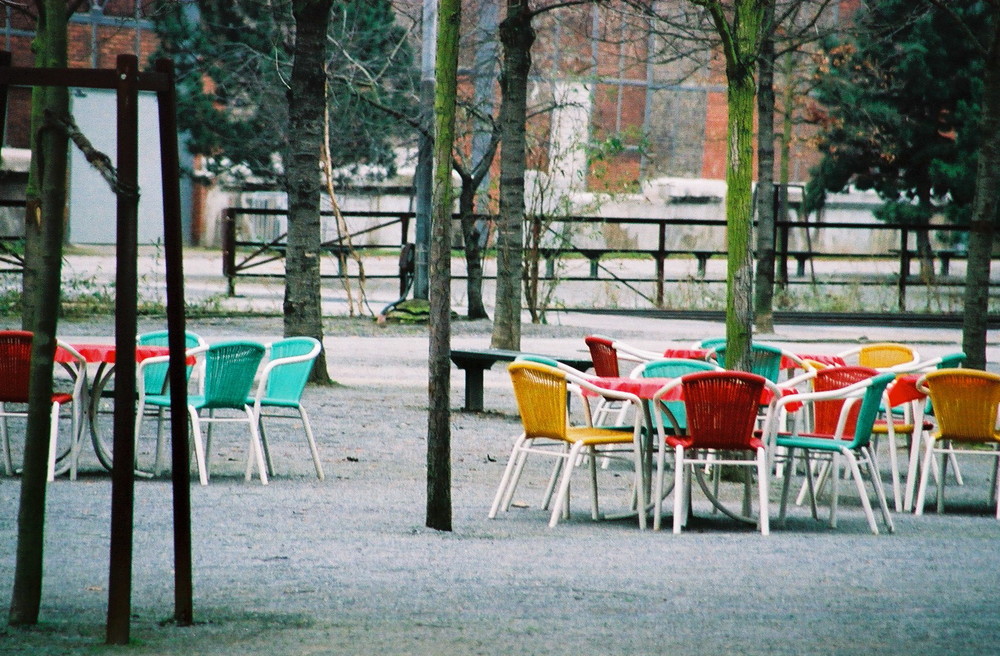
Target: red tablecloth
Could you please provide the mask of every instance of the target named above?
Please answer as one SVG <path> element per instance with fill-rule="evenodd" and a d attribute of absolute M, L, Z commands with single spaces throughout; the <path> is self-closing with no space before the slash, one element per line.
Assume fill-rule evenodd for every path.
<path fill-rule="evenodd" d="M 699 348 L 667 348 L 663 353 L 663 357 L 668 358 L 679 358 L 701 360 L 705 360 L 711 350 Z M 828 366 L 845 366 L 846 363 L 842 357 L 836 355 L 822 354 L 800 354 L 796 354 L 801 360 L 812 360 Z M 794 361 L 784 356 L 780 366 L 781 369 L 791 369 L 797 366 Z"/>
<path fill-rule="evenodd" d="M 706 356 L 710 353 L 710 350 L 698 348 L 669 348 L 664 350 L 663 355 L 664 358 L 677 358 L 699 360 L 705 360 Z"/>
<path fill-rule="evenodd" d="M 615 391 L 630 393 L 642 399 L 652 399 L 657 392 L 665 385 L 675 380 L 670 378 L 640 378 L 618 377 L 598 377 L 591 380 L 593 384 L 599 387 Z M 683 400 L 682 385 L 678 385 L 669 391 L 661 398 L 665 400 Z M 770 389 L 765 388 L 761 398 L 762 405 L 770 404 L 772 395 Z M 801 403 L 790 403 L 786 406 L 787 410 L 793 412 L 801 407 Z M 782 396 L 788 396 L 797 393 L 792 389 L 782 389 Z"/>
<path fill-rule="evenodd" d="M 801 360 L 811 360 L 827 366 L 846 366 L 846 362 L 841 356 L 825 354 L 809 354 L 795 353 Z M 788 359 L 783 359 L 782 364 L 782 369 L 792 368 L 796 365 Z"/>
<path fill-rule="evenodd" d="M 94 343 L 74 344 L 70 344 L 88 363 L 101 363 L 114 364 L 116 360 L 116 346 L 112 344 L 102 344 Z M 140 362 L 148 358 L 159 356 L 168 355 L 169 351 L 168 347 L 158 346 L 137 346 L 135 355 L 136 361 Z M 55 363 L 71 363 L 75 361 L 68 352 L 61 348 L 57 348 L 55 356 Z M 194 364 L 194 357 L 188 355 L 187 364 Z"/>

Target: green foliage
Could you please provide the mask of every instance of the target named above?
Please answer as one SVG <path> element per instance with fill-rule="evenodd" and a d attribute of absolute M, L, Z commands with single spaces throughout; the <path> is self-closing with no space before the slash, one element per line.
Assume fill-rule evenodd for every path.
<path fill-rule="evenodd" d="M 293 59 L 294 24 L 290 0 L 188 1 L 168 3 L 154 17 L 155 30 L 162 44 L 155 56 L 174 59 L 178 78 L 178 121 L 189 136 L 188 148 L 194 153 L 212 155 L 208 165 L 213 173 L 254 176 L 273 183 L 281 180 L 280 154 L 287 148 L 287 93 Z M 406 30 L 396 23 L 391 3 L 387 0 L 367 1 L 351 0 L 334 4 L 329 37 L 328 90 L 331 159 L 334 169 L 351 174 L 364 165 L 392 175 L 395 171 L 394 146 L 412 132 L 399 117 L 415 110 L 413 99 L 417 81 L 413 55 L 406 39 Z"/>
<path fill-rule="evenodd" d="M 887 203 L 877 215 L 884 220 L 905 223 L 925 223 L 933 213 L 942 211 L 953 220 L 960 221 L 969 213 L 974 187 L 979 98 L 981 94 L 982 61 L 969 39 L 953 18 L 923 2 L 888 0 L 866 4 L 857 17 L 858 31 L 850 38 L 827 42 L 825 49 L 826 58 L 819 68 L 816 96 L 826 110 L 820 118 L 822 163 L 813 171 L 805 199 L 809 210 L 821 208 L 825 191 L 843 191 L 849 184 L 863 190 L 875 190 Z M 950 4 L 975 29 L 990 29 L 983 2 L 961 0 Z"/>

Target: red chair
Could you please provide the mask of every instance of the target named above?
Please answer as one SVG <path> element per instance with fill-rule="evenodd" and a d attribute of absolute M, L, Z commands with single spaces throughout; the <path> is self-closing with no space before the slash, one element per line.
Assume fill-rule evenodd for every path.
<path fill-rule="evenodd" d="M 768 462 L 764 444 L 754 432 L 765 388 L 771 390 L 769 408 L 780 395 L 778 388 L 764 377 L 749 373 L 729 371 L 688 374 L 657 392 L 656 403 L 680 385 L 684 403 L 687 426 L 684 435 L 666 435 L 659 412 L 655 414 L 660 440 L 654 501 L 654 530 L 659 528 L 662 498 L 665 452 L 667 447 L 675 449 L 675 467 L 673 533 L 679 533 L 686 522 L 690 500 L 691 478 L 696 466 L 733 465 L 756 468 L 759 496 L 758 528 L 764 536 L 769 533 L 768 496 Z M 715 497 L 711 499 L 714 505 L 735 519 L 748 520 L 750 513 L 747 495 L 742 516 L 726 510 Z M 747 453 L 750 457 L 737 458 L 739 452 Z M 749 475 L 746 479 L 747 492 L 750 484 Z M 708 488 L 703 485 L 703 490 L 709 495 Z"/>
<path fill-rule="evenodd" d="M 620 373 L 618 355 L 613 342 L 610 338 L 596 335 L 593 335 L 583 338 L 590 352 L 594 370 L 597 375 L 603 377 L 619 377 Z"/>
<path fill-rule="evenodd" d="M 28 331 L 13 331 L 0 331 L 0 440 L 2 444 L 6 475 L 13 475 L 14 469 L 12 459 L 7 417 L 27 417 L 26 410 L 10 411 L 6 404 L 27 405 L 29 396 L 29 382 L 33 334 Z M 82 403 L 86 374 L 84 358 L 66 343 L 58 342 L 58 346 L 69 353 L 73 362 L 67 366 L 74 378 L 74 393 L 53 393 L 52 398 L 50 438 L 48 458 L 48 481 L 53 480 L 56 473 L 57 448 L 60 412 L 61 408 L 77 401 L 77 407 L 71 408 L 72 435 L 70 448 L 65 452 L 69 457 L 62 458 L 61 474 L 73 464 L 81 427 Z"/>
<path fill-rule="evenodd" d="M 592 335 L 583 338 L 590 352 L 595 374 L 602 377 L 621 377 L 618 353 L 613 341 L 607 337 L 596 335 Z M 616 426 L 624 424 L 631 404 L 599 398 L 593 413 L 593 421 L 595 425 L 602 425 L 607 424 Z"/>
<path fill-rule="evenodd" d="M 841 417 L 845 401 L 844 397 L 825 400 L 817 400 L 807 406 L 806 411 L 812 414 L 806 421 L 811 425 L 797 434 L 808 437 L 831 438 L 836 435 L 841 435 L 846 439 L 852 439 L 861 404 L 853 404 L 845 416 Z M 813 393 L 828 392 L 845 388 L 878 375 L 879 371 L 873 368 L 858 366 L 844 366 L 842 367 L 828 367 L 817 371 L 811 380 Z M 796 500 L 796 505 L 800 505 L 804 502 L 805 496 L 814 485 L 815 494 L 819 494 L 826 481 L 829 470 L 829 460 L 820 469 L 818 482 L 814 484 L 811 478 L 812 472 L 807 472 L 808 479 L 804 481 Z M 814 517 L 816 513 L 815 498 L 811 498 Z M 843 420 L 844 424 L 838 433 L 838 425 Z"/>

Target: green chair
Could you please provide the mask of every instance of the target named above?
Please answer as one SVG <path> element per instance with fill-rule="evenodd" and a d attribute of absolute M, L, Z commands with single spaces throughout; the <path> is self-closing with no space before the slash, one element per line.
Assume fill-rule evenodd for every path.
<path fill-rule="evenodd" d="M 273 476 L 273 465 L 263 421 L 264 417 L 294 419 L 287 411 L 295 411 L 303 425 L 318 479 L 323 481 L 325 477 L 308 415 L 301 402 L 301 397 L 315 361 L 321 349 L 321 342 L 311 337 L 290 337 L 267 344 L 269 358 L 261 374 L 256 394 L 246 402 L 253 406 L 267 467 L 268 474 Z"/>
<path fill-rule="evenodd" d="M 721 367 L 711 362 L 678 358 L 665 358 L 645 363 L 636 368 L 632 373 L 633 377 L 648 378 L 667 378 L 672 379 L 679 378 L 687 374 L 708 371 L 721 371 Z M 673 416 L 673 422 L 665 416 L 663 424 L 666 430 L 673 432 L 673 426 L 682 433 L 686 430 L 686 416 L 684 400 L 661 400 L 659 404 Z M 652 401 L 648 401 L 650 413 L 655 411 Z"/>
<path fill-rule="evenodd" d="M 750 345 L 751 351 L 751 372 L 761 376 L 772 382 L 779 382 L 783 352 L 781 348 L 764 344 L 754 343 Z M 726 359 L 727 347 L 724 343 L 712 347 L 714 358 L 720 367 L 727 368 Z"/>
<path fill-rule="evenodd" d="M 832 483 L 830 526 L 836 527 L 838 499 L 839 467 L 840 458 L 846 459 L 857 487 L 862 505 L 871 531 L 878 535 L 878 528 L 862 476 L 860 464 L 864 465 L 875 491 L 888 532 L 893 532 L 894 528 L 871 443 L 873 426 L 879 414 L 883 395 L 887 387 L 896 378 L 894 373 L 882 373 L 838 389 L 801 393 L 783 397 L 777 401 L 777 408 L 792 403 L 821 403 L 842 399 L 834 429 L 829 432 L 817 430 L 819 421 L 811 432 L 793 431 L 789 433 L 777 432 L 777 422 L 770 422 L 764 433 L 768 436 L 768 448 L 783 447 L 787 450 L 789 463 L 785 468 L 780 514 L 780 520 L 784 519 L 790 485 L 790 477 L 794 468 L 791 463 L 796 451 L 800 451 L 806 460 L 805 473 L 815 515 L 815 495 L 809 459 L 811 454 L 831 456 L 833 466 L 828 476 Z"/>
<path fill-rule="evenodd" d="M 138 401 L 135 438 L 138 444 L 140 426 L 146 409 L 146 397 L 150 394 L 165 394 L 169 367 L 169 356 L 158 356 L 141 360 L 137 366 L 137 393 Z M 158 422 L 154 469 L 156 475 L 161 474 L 166 456 L 166 442 L 163 429 L 163 407 L 157 408 Z M 160 330 L 137 335 L 137 346 L 168 346 L 168 330 Z M 185 346 L 188 350 L 208 345 L 200 335 L 185 330 Z M 186 369 L 188 380 L 192 373 L 193 365 L 188 365 Z"/>
<path fill-rule="evenodd" d="M 251 432 L 246 473 L 246 479 L 250 480 L 255 462 L 263 485 L 267 483 L 267 473 L 255 415 L 249 398 L 256 374 L 266 350 L 263 344 L 244 340 L 231 340 L 193 349 L 188 353 L 204 359 L 200 366 L 203 376 L 201 393 L 188 395 L 188 412 L 192 425 L 192 433 L 200 483 L 207 486 L 210 472 L 208 455 L 211 451 L 211 428 L 213 423 L 247 422 Z M 170 394 L 146 394 L 146 405 L 166 408 L 170 407 Z M 206 441 L 202 441 L 201 422 L 209 423 L 209 427 Z M 240 415 L 215 416 L 219 410 L 239 411 Z M 208 410 L 208 416 L 200 415 L 203 410 Z"/>

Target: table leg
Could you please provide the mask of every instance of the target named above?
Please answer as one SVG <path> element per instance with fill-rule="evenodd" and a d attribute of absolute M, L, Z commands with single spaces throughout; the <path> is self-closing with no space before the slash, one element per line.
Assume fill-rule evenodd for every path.
<path fill-rule="evenodd" d="M 483 384 L 485 368 L 469 366 L 465 370 L 465 404 L 464 409 L 467 411 L 482 411 L 484 406 L 484 397 Z"/>

